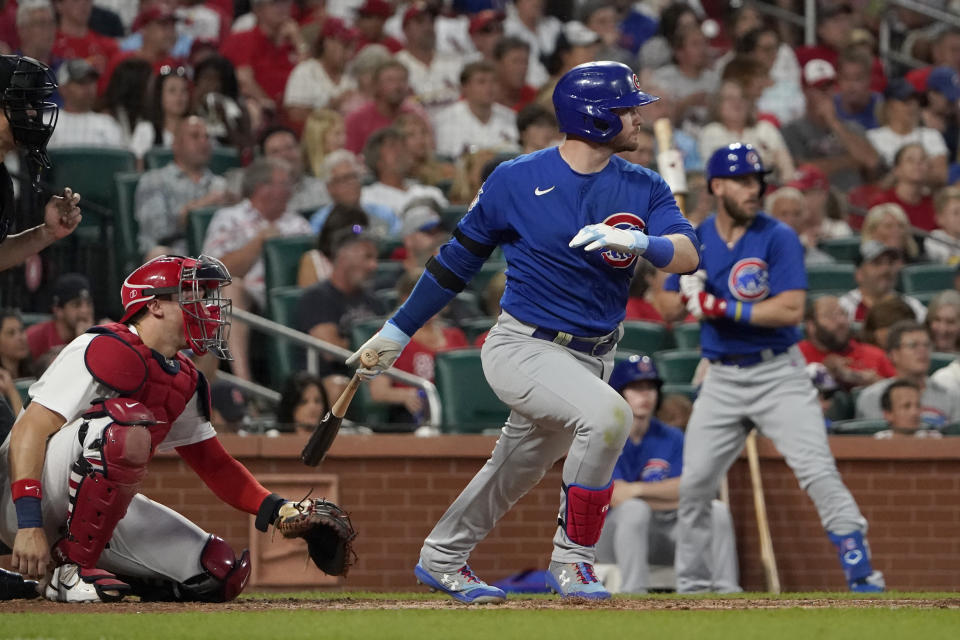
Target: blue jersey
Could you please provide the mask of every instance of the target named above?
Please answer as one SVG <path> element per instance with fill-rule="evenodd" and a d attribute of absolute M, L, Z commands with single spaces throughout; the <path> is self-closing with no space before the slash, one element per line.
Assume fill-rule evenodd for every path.
<path fill-rule="evenodd" d="M 705 291 L 728 301 L 759 302 L 788 290 L 806 290 L 807 284 L 803 248 L 795 232 L 788 226 L 761 212 L 733 248 L 729 248 L 717 232 L 715 216 L 708 218 L 696 230 L 701 252 L 701 268 L 707 272 Z M 800 339 L 799 329 L 795 327 L 766 328 L 735 322 L 731 319 L 722 318 L 701 322 L 701 349 L 704 356 L 712 360 L 725 355 L 757 353 L 766 349 L 785 350 Z M 679 291 L 679 276 L 672 276 L 667 279 L 665 290 Z"/>
<path fill-rule="evenodd" d="M 506 290 L 501 301 L 502 308 L 523 322 L 580 336 L 598 336 L 612 332 L 624 318 L 629 286 L 638 257 L 611 251 L 584 252 L 583 248 L 569 248 L 569 242 L 585 224 L 602 223 L 623 228 L 643 229 L 650 236 L 685 234 L 696 244 L 693 228 L 682 215 L 668 186 L 658 174 L 613 155 L 605 169 L 593 174 L 578 174 L 562 159 L 557 146 L 520 157 L 499 165 L 481 188 L 468 212 L 459 223 L 460 233 L 483 245 L 501 245 L 508 266 Z M 440 252 L 440 260 L 449 266 L 454 260 L 447 261 L 446 247 Z"/>
<path fill-rule="evenodd" d="M 627 482 L 657 482 L 680 476 L 682 472 L 682 459 L 684 435 L 680 429 L 665 424 L 655 418 L 651 418 L 650 426 L 638 444 L 629 437 L 618 459 L 612 476 L 612 480 L 621 480 Z"/>

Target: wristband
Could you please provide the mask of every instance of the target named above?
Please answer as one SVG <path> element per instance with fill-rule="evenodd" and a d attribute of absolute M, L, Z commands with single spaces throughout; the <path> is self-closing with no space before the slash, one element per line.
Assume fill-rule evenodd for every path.
<path fill-rule="evenodd" d="M 268 526 L 276 520 L 278 512 L 281 506 L 287 502 L 284 498 L 274 493 L 270 493 L 262 502 L 259 508 L 255 522 L 255 527 L 264 533 L 268 530 Z"/>
<path fill-rule="evenodd" d="M 730 319 L 736 322 L 747 324 L 749 324 L 751 319 L 752 313 L 753 303 L 748 303 L 740 301 L 727 301 L 727 305 L 725 315 Z"/>
<path fill-rule="evenodd" d="M 30 478 L 25 478 L 11 483 L 11 492 L 13 500 L 15 501 L 23 497 L 32 497 L 38 500 L 42 499 L 41 481 Z"/>
<path fill-rule="evenodd" d="M 40 498 L 28 496 L 23 496 L 14 500 L 14 504 L 16 512 L 18 529 L 42 527 L 43 522 L 41 502 Z"/>
<path fill-rule="evenodd" d="M 657 268 L 662 268 L 666 266 L 674 259 L 675 249 L 673 242 L 669 238 L 657 236 L 648 236 L 649 243 L 642 256 Z"/>

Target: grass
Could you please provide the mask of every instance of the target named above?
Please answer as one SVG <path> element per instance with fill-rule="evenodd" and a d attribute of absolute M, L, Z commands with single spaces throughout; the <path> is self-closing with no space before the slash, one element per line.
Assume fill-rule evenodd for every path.
<path fill-rule="evenodd" d="M 524 597 L 533 607 L 526 609 L 481 608 L 329 610 L 288 609 L 271 611 L 263 599 L 301 599 L 314 602 L 350 598 L 378 602 L 389 607 L 389 601 L 447 600 L 441 596 L 418 593 L 311 593 L 251 594 L 244 600 L 260 600 L 264 611 L 217 610 L 202 612 L 187 610 L 170 613 L 137 613 L 135 607 L 119 613 L 77 613 L 69 612 L 4 614 L 0 605 L 0 640 L 60 640 L 176 640 L 181 638 L 228 639 L 264 638 L 271 640 L 367 639 L 388 640 L 397 639 L 452 638 L 493 640 L 522 639 L 632 640 L 652 635 L 669 640 L 871 640 L 902 639 L 943 640 L 957 638 L 960 627 L 960 608 L 913 608 L 900 603 L 895 607 L 805 609 L 795 607 L 724 610 L 635 610 L 592 608 L 536 609 L 537 600 L 557 602 L 545 596 Z M 960 607 L 960 594 L 894 593 L 872 597 L 877 600 L 927 600 L 951 597 Z M 829 598 L 835 600 L 853 597 L 847 594 L 786 594 L 782 597 L 797 600 Z M 660 595 L 652 598 L 681 604 L 701 598 Z M 761 594 L 746 594 L 735 598 L 768 599 Z"/>

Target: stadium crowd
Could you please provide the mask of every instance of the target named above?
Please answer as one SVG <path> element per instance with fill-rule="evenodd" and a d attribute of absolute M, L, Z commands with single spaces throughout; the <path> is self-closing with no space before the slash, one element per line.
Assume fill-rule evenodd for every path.
<path fill-rule="evenodd" d="M 769 170 L 764 210 L 793 228 L 804 245 L 811 281 L 802 347 L 832 428 L 903 434 L 917 430 L 948 432 L 960 419 L 960 365 L 952 359 L 960 343 L 960 208 L 960 27 L 882 2 L 819 0 L 815 44 L 805 46 L 800 29 L 769 17 L 762 4 L 802 14 L 802 1 L 506 0 L 8 0 L 0 4 L 0 50 L 30 56 L 50 66 L 59 85 L 60 119 L 49 145 L 55 165 L 58 151 L 87 150 L 92 163 L 106 147 L 123 154 L 138 174 L 130 203 L 102 202 L 112 210 L 113 239 L 121 216 L 133 231 L 133 263 L 166 253 L 205 253 L 224 261 L 234 279 L 229 292 L 233 304 L 342 347 L 356 348 L 409 293 L 424 263 L 447 237 L 493 168 L 505 160 L 560 141 L 551 96 L 558 77 L 581 62 L 609 59 L 634 68 L 643 90 L 661 99 L 645 108 L 644 144 L 625 159 L 655 169 L 658 151 L 651 124 L 669 117 L 687 175 L 686 215 L 697 225 L 714 210 L 702 171 L 712 152 L 736 140 L 753 144 Z M 41 278 L 19 278 L 34 300 L 0 314 L 0 391 L 16 411 L 21 394 L 60 346 L 98 319 L 120 316 L 105 282 L 90 281 L 48 258 Z M 271 340 L 235 321 L 231 336 L 232 374 L 285 390 L 276 423 L 279 430 L 308 431 L 346 382 L 343 363 L 322 359 L 315 376 L 293 375 L 305 361 L 304 353 L 278 353 Z M 502 257 L 496 253 L 468 289 L 415 337 L 397 367 L 432 381 L 437 353 L 477 348 L 495 319 L 504 281 Z M 660 348 L 680 347 L 685 317 L 663 295 L 663 277 L 640 259 L 626 319 L 633 327 L 665 326 Z M 412 430 L 424 420 L 424 394 L 382 378 L 370 387 L 365 421 L 385 430 Z M 211 386 L 221 428 L 243 432 L 272 412 L 253 404 L 239 388 L 221 379 Z M 684 427 L 698 376 L 667 381 L 658 414 L 665 422 Z M 891 48 L 916 61 L 913 67 L 879 57 L 880 21 L 888 21 Z M 72 180 L 80 194 L 97 178 L 113 184 L 112 174 Z M 960 14 L 957 0 L 935 0 L 928 4 Z M 110 299 L 109 308 L 93 310 L 92 299 Z M 19 159 L 13 153 L 5 161 L 15 175 Z"/>

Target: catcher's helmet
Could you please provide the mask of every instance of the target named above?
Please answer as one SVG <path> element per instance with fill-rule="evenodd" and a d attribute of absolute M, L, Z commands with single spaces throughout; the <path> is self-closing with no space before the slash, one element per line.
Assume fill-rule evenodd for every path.
<path fill-rule="evenodd" d="M 41 171 L 51 167 L 46 152 L 46 145 L 56 125 L 59 107 L 48 99 L 57 88 L 56 81 L 47 66 L 32 58 L 14 55 L 1 55 L 0 63 L 0 104 L 9 123 L 12 136 L 18 147 L 27 153 L 29 168 L 34 180 L 34 187 L 38 189 Z"/>
<path fill-rule="evenodd" d="M 621 119 L 612 109 L 641 106 L 660 99 L 642 91 L 637 77 L 627 65 L 612 60 L 580 64 L 569 71 L 559 80 L 552 95 L 560 131 L 582 137 L 595 142 L 606 142 L 614 138 L 622 129 Z"/>
<path fill-rule="evenodd" d="M 185 335 L 189 347 L 197 354 L 202 354 L 209 350 L 220 359 L 231 359 L 227 343 L 230 324 L 231 300 L 223 297 L 221 288 L 231 283 L 231 276 L 223 263 L 212 257 L 202 255 L 195 259 L 181 256 L 160 256 L 136 269 L 125 279 L 121 291 L 124 314 L 120 321 L 126 322 L 158 295 L 175 295 L 183 313 Z"/>
<path fill-rule="evenodd" d="M 662 387 L 663 382 L 653 361 L 649 356 L 632 355 L 627 359 L 619 362 L 612 371 L 609 381 L 610 386 L 617 392 L 621 392 L 629 384 L 636 381 L 647 380 L 653 381 L 657 386 L 658 391 Z"/>
<path fill-rule="evenodd" d="M 715 178 L 724 178 L 756 174 L 760 182 L 761 188 L 761 196 L 765 188 L 764 176 L 771 172 L 765 169 L 758 152 L 750 143 L 732 143 L 715 151 L 711 156 L 706 165 L 706 176 L 708 192 L 712 194 L 711 180 Z"/>

